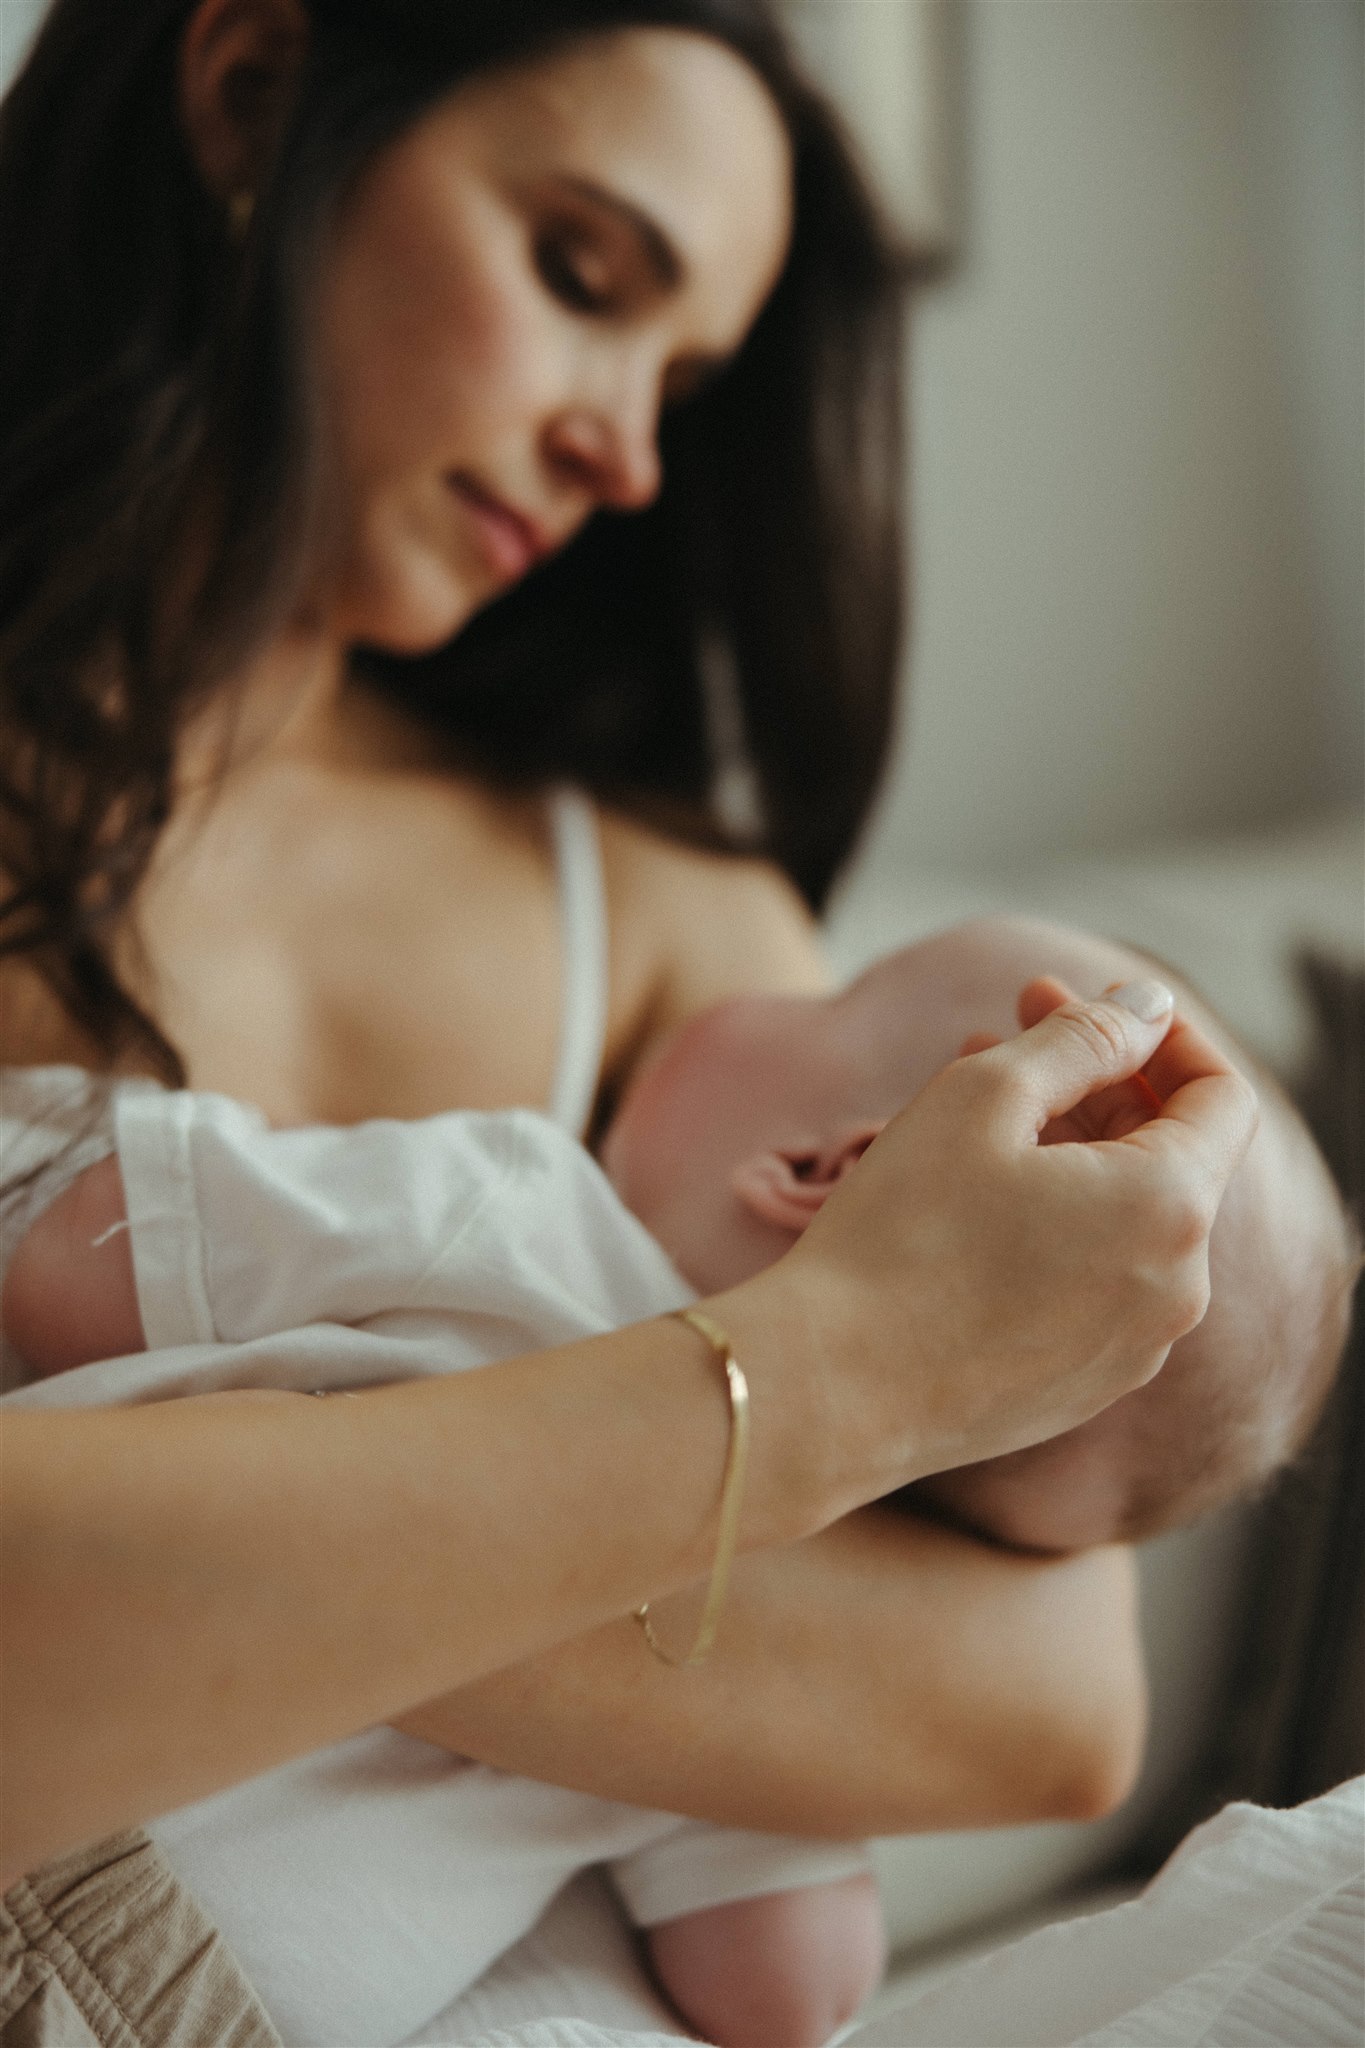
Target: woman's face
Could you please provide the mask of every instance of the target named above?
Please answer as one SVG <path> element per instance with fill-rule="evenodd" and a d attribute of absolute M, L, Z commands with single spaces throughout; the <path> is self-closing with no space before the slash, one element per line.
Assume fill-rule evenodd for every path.
<path fill-rule="evenodd" d="M 335 550 L 316 597 L 332 634 L 406 653 L 428 650 L 447 640 L 476 610 L 576 533 L 597 508 L 642 509 L 658 493 L 660 409 L 696 386 L 740 345 L 783 264 L 790 227 L 790 155 L 780 116 L 758 76 L 724 46 L 690 33 L 638 28 L 589 40 L 536 65 L 491 75 L 460 88 L 375 161 L 344 212 L 323 302 L 323 359 L 338 471 Z"/>

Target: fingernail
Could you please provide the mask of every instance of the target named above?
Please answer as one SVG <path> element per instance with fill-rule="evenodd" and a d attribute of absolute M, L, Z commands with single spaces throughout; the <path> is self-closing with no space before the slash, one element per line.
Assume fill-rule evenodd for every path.
<path fill-rule="evenodd" d="M 1109 999 L 1145 1022 L 1154 1023 L 1174 1008 L 1173 992 L 1163 984 L 1153 979 L 1143 979 L 1126 983 L 1114 990 Z"/>

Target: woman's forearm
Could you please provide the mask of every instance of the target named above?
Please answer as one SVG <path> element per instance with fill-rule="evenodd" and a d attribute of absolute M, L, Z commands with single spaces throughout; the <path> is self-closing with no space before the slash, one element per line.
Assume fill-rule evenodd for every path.
<path fill-rule="evenodd" d="M 0 1607 L 3 1623 L 0 1875 L 7 1880 L 53 1852 L 207 1794 L 672 1591 L 706 1572 L 726 1436 L 726 1407 L 708 1348 L 684 1326 L 664 1320 L 506 1364 L 496 1371 L 385 1388 L 351 1399 L 229 1395 L 111 1410 L 8 1414 L 3 1420 L 3 1487 L 0 1491 Z M 765 1526 L 765 1496 L 778 1516 L 786 1477 L 755 1444 L 747 1540 L 780 1538 L 780 1519 Z"/>
<path fill-rule="evenodd" d="M 1008 1554 L 904 1514 L 872 1508 L 799 1545 L 745 1558 L 736 1575 L 720 1636 L 706 1666 L 673 1672 L 651 1656 L 632 1622 L 621 1621 L 419 1709 L 398 1723 L 409 1733 L 506 1769 L 619 1800 L 689 1813 L 724 1825 L 843 1836 L 1095 1816 L 1126 1796 L 1139 1765 L 1146 1718 L 1132 1558 L 1117 1549 L 1046 1561 Z M 687 1593 L 658 1622 L 686 1641 L 697 1598 Z"/>

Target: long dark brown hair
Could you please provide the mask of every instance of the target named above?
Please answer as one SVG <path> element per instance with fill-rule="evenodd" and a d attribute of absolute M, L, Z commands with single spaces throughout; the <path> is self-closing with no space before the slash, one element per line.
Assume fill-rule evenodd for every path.
<path fill-rule="evenodd" d="M 168 815 L 175 741 L 188 712 L 282 627 L 301 594 L 322 460 L 314 388 L 314 312 L 329 223 L 366 162 L 464 77 L 588 34 L 647 24 L 703 32 L 736 50 L 766 82 L 789 131 L 795 163 L 795 229 L 784 272 L 738 357 L 722 378 L 664 422 L 662 495 L 642 516 L 599 515 L 568 549 L 486 610 L 443 650 L 416 660 L 358 648 L 354 661 L 372 685 L 435 725 L 482 775 L 519 786 L 568 775 L 610 800 L 715 843 L 715 693 L 728 691 L 758 792 L 759 842 L 818 907 L 864 818 L 886 750 L 900 623 L 900 336 L 902 268 L 835 118 L 799 71 L 761 0 L 308 0 L 310 43 L 289 121 L 240 247 L 192 165 L 175 110 L 177 44 L 196 0 L 57 0 L 0 111 L 0 788 L 0 954 L 30 956 L 74 1019 L 109 1055 L 139 1038 L 174 1076 L 177 1056 L 120 985 L 108 946 Z M 211 564 L 190 574 L 186 539 L 209 519 Z"/>

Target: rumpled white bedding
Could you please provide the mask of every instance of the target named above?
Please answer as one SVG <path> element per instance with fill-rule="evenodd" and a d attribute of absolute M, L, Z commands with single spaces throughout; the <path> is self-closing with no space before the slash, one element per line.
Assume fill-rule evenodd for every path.
<path fill-rule="evenodd" d="M 1140 1898 L 1102 1913 L 1054 1924 L 913 1990 L 842 2036 L 843 2048 L 1357 2048 L 1365 2039 L 1365 1779 L 1356 1779 L 1297 1809 L 1282 1812 L 1235 1804 L 1189 1836 Z M 606 1904 L 585 1887 L 567 1893 L 538 1929 L 467 1999 L 413 2039 L 428 2048 L 678 2048 L 686 2037 L 659 2029 L 660 2012 L 621 1936 L 599 1921 Z"/>

